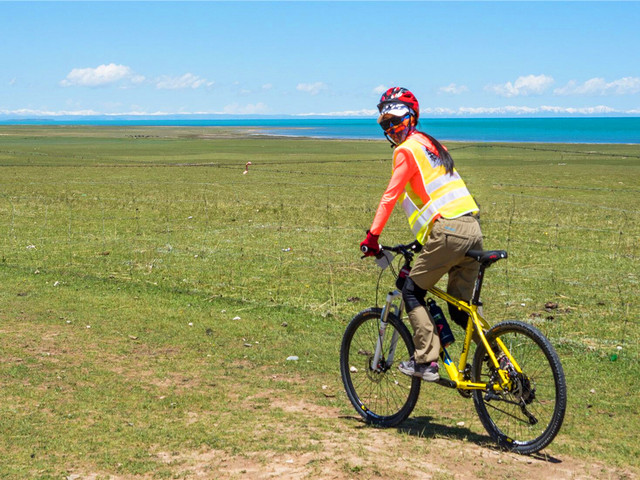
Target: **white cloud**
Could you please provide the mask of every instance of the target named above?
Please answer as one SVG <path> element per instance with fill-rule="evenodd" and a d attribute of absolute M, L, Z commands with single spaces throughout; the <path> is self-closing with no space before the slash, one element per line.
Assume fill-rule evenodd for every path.
<path fill-rule="evenodd" d="M 534 107 L 514 106 L 504 106 L 502 107 L 462 107 L 458 110 L 459 114 L 466 115 L 503 115 L 507 114 L 512 115 L 530 115 L 538 112 L 538 109 Z"/>
<path fill-rule="evenodd" d="M 464 85 L 458 85 L 454 83 L 452 83 L 447 86 L 443 87 L 442 87 L 437 91 L 440 93 L 458 95 L 466 92 L 469 91 L 468 87 Z"/>
<path fill-rule="evenodd" d="M 82 86 L 95 87 L 113 84 L 126 79 L 133 83 L 140 83 L 145 80 L 143 76 L 135 75 L 130 67 L 123 65 L 117 65 L 113 63 L 106 65 L 101 65 L 95 68 L 76 68 L 72 69 L 65 79 L 60 82 L 60 85 L 64 87 L 77 86 Z"/>
<path fill-rule="evenodd" d="M 17 117 L 29 116 L 36 117 L 44 117 L 67 116 L 75 116 L 100 115 L 100 113 L 92 110 L 57 111 L 29 109 L 17 109 L 15 110 L 0 110 L 0 115 L 6 116 Z"/>
<path fill-rule="evenodd" d="M 157 80 L 156 87 L 159 89 L 175 90 L 180 89 L 196 89 L 202 87 L 210 87 L 214 85 L 214 83 L 191 73 L 187 73 L 179 77 L 162 76 Z"/>
<path fill-rule="evenodd" d="M 267 83 L 267 84 L 262 85 L 262 89 L 266 91 L 270 90 L 274 87 L 273 86 L 271 83 Z"/>
<path fill-rule="evenodd" d="M 548 106 L 543 105 L 538 107 L 516 106 L 486 107 L 461 107 L 457 109 L 439 108 L 431 108 L 421 109 L 421 115 L 446 116 L 499 116 L 506 115 L 521 116 L 547 114 L 564 115 L 597 115 L 618 113 L 619 114 L 633 114 L 633 110 L 623 111 L 602 105 L 590 107 L 570 107 Z"/>
<path fill-rule="evenodd" d="M 485 86 L 485 90 L 505 97 L 524 96 L 541 94 L 545 91 L 552 85 L 554 81 L 552 77 L 545 75 L 530 75 L 518 77 L 514 83 L 508 82 L 504 84 L 492 85 Z"/>
<path fill-rule="evenodd" d="M 421 115 L 432 115 L 436 116 L 449 115 L 458 115 L 460 112 L 457 110 L 449 108 L 435 107 L 428 108 L 421 108 L 420 111 Z"/>
<path fill-rule="evenodd" d="M 255 104 L 240 105 L 236 103 L 225 106 L 222 113 L 226 114 L 235 115 L 243 115 L 260 114 L 264 114 L 268 112 L 268 107 L 264 103 L 260 102 Z"/>
<path fill-rule="evenodd" d="M 446 117 L 500 116 L 561 115 L 577 116 L 604 115 L 640 115 L 640 109 L 636 108 L 624 110 L 617 109 L 604 105 L 599 105 L 588 107 L 565 107 L 544 105 L 536 107 L 516 106 L 488 107 L 461 107 L 456 109 L 436 107 L 421 109 L 421 116 Z M 212 112 L 208 111 L 145 111 L 136 106 L 128 111 L 116 111 L 107 113 L 88 109 L 62 110 L 14 109 L 16 110 L 0 109 L 0 116 L 13 118 L 34 117 L 89 116 L 148 116 L 217 115 L 221 114 L 234 115 L 268 114 L 268 107 L 263 103 L 242 105 L 236 103 L 225 106 L 223 111 Z M 374 117 L 378 114 L 376 109 L 362 109 L 358 110 L 295 114 L 299 117 L 316 116 Z"/>
<path fill-rule="evenodd" d="M 589 107 L 573 108 L 569 107 L 565 109 L 565 112 L 569 114 L 596 115 L 603 114 L 619 113 L 620 111 L 610 107 L 602 105 L 598 105 L 600 106 Z M 626 111 L 622 113 L 627 113 Z"/>
<path fill-rule="evenodd" d="M 389 88 L 384 85 L 379 85 L 373 89 L 372 92 L 376 94 L 381 95 L 388 90 L 388 89 Z"/>
<path fill-rule="evenodd" d="M 328 89 L 328 87 L 325 83 L 321 82 L 317 82 L 313 83 L 299 83 L 296 88 L 299 91 L 306 92 L 312 95 L 316 95 L 323 91 Z"/>
<path fill-rule="evenodd" d="M 546 106 L 539 107 L 539 112 L 544 113 L 567 114 L 572 115 L 576 114 L 583 115 L 594 115 L 618 113 L 623 113 L 627 114 L 632 112 L 630 111 L 622 111 L 603 105 L 597 105 L 599 106 L 585 107 L 568 107 Z"/>
<path fill-rule="evenodd" d="M 307 116 L 326 116 L 330 117 L 335 116 L 358 117 L 371 117 L 379 115 L 377 109 L 363 109 L 359 110 L 337 111 L 330 112 L 318 113 L 305 113 L 293 115 L 296 116 L 304 117 Z"/>
<path fill-rule="evenodd" d="M 573 80 L 569 82 L 563 87 L 558 88 L 553 91 L 557 95 L 616 95 L 635 94 L 640 92 L 640 77 L 625 77 L 611 82 L 607 82 L 602 78 L 595 77 L 580 84 Z"/>

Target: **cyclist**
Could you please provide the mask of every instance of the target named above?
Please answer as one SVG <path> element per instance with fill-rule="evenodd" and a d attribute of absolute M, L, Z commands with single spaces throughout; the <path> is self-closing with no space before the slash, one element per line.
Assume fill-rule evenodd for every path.
<path fill-rule="evenodd" d="M 448 293 L 460 299 L 470 300 L 479 267 L 478 263 L 464 254 L 470 249 L 482 249 L 482 236 L 477 217 L 479 208 L 456 170 L 449 152 L 435 138 L 416 129 L 419 116 L 419 104 L 415 96 L 406 88 L 392 87 L 383 94 L 377 107 L 379 111 L 378 122 L 393 147 L 393 172 L 387 188 L 381 199 L 372 224 L 360 248 L 367 247 L 365 255 L 376 255 L 380 250 L 379 237 L 397 201 L 400 200 L 417 240 L 423 247 L 402 290 L 408 317 L 414 332 L 415 355 L 408 361 L 400 363 L 399 368 L 403 374 L 419 377 L 426 381 L 437 381 L 440 341 L 434 322 L 427 313 L 425 301 L 426 291 L 437 283 L 444 274 L 448 273 Z M 451 318 L 462 327 L 466 328 L 468 314 L 449 307 Z"/>

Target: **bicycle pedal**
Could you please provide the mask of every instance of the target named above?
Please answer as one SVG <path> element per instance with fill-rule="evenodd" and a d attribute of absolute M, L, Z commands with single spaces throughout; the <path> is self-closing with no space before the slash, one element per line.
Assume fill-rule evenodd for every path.
<path fill-rule="evenodd" d="M 456 388 L 457 386 L 458 385 L 454 382 L 448 379 L 446 379 L 441 377 L 440 379 L 435 382 L 436 383 L 443 386 L 450 388 Z"/>
<path fill-rule="evenodd" d="M 484 396 L 485 401 L 496 400 L 500 400 L 501 398 L 501 397 L 492 392 L 486 392 L 485 397 Z"/>
<path fill-rule="evenodd" d="M 472 394 L 472 390 L 457 389 L 458 393 L 464 398 L 471 398 Z"/>

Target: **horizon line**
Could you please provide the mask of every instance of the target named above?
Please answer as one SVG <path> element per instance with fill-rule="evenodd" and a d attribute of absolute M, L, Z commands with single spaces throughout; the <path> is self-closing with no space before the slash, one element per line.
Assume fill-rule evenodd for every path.
<path fill-rule="evenodd" d="M 376 116 L 365 116 L 330 114 L 222 114 L 218 113 L 200 114 L 165 113 L 157 114 L 134 114 L 130 113 L 108 114 L 72 114 L 66 113 L 46 115 L 11 115 L 0 112 L 0 122 L 17 121 L 15 122 L 40 120 L 53 122 L 60 121 L 120 120 L 124 119 L 133 120 L 238 120 L 316 120 L 323 119 L 330 120 L 334 119 L 341 120 L 367 120 L 376 121 Z M 425 119 L 526 119 L 577 118 L 640 118 L 640 112 L 583 113 L 545 113 L 515 114 L 506 112 L 501 114 L 482 114 L 434 115 L 424 114 L 420 116 L 420 120 Z"/>
<path fill-rule="evenodd" d="M 140 118 L 154 118 L 167 117 L 184 118 L 188 117 L 255 118 L 368 118 L 376 119 L 378 112 L 374 109 L 369 109 L 323 112 L 287 113 L 267 113 L 263 111 L 218 111 L 174 112 L 160 111 L 150 112 L 138 111 L 107 113 L 89 109 L 83 110 L 61 110 L 57 111 L 34 109 L 0 109 L 0 119 L 13 119 L 18 120 L 33 119 L 86 118 L 96 117 L 105 118 L 125 117 Z M 421 118 L 490 118 L 572 117 L 631 117 L 640 116 L 640 108 L 620 110 L 603 105 L 588 107 L 561 107 L 544 105 L 539 107 L 523 107 L 515 106 L 493 107 L 461 107 L 457 109 L 439 108 L 427 108 L 420 111 Z"/>

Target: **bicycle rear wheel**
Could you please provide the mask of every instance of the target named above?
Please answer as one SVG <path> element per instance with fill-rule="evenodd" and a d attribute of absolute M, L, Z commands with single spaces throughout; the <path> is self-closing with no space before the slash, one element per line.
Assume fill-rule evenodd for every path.
<path fill-rule="evenodd" d="M 358 313 L 346 328 L 341 345 L 340 362 L 342 380 L 348 397 L 358 413 L 369 423 L 382 427 L 391 427 L 397 425 L 408 417 L 414 408 L 419 395 L 421 380 L 417 377 L 410 377 L 403 374 L 396 368 L 399 363 L 407 360 L 413 355 L 414 349 L 412 338 L 405 325 L 394 316 L 390 315 L 382 347 L 382 354 L 377 366 L 371 366 L 379 336 L 380 319 L 382 311 L 378 308 L 371 308 Z M 389 356 L 395 338 L 395 352 L 391 363 Z"/>
<path fill-rule="evenodd" d="M 553 347 L 540 331 L 531 325 L 515 321 L 507 321 L 495 325 L 486 334 L 489 344 L 494 345 L 497 338 L 501 340 L 521 368 L 522 373 L 517 373 L 508 361 L 504 364 L 510 375 L 513 385 L 510 392 L 492 393 L 474 391 L 474 403 L 482 424 L 491 436 L 501 447 L 523 454 L 535 453 L 547 446 L 556 436 L 562 425 L 566 408 L 567 392 L 564 374 L 560 361 Z M 480 344 L 476 350 L 473 365 L 473 381 L 486 383 L 497 382 L 497 372 L 486 352 L 484 345 Z"/>

